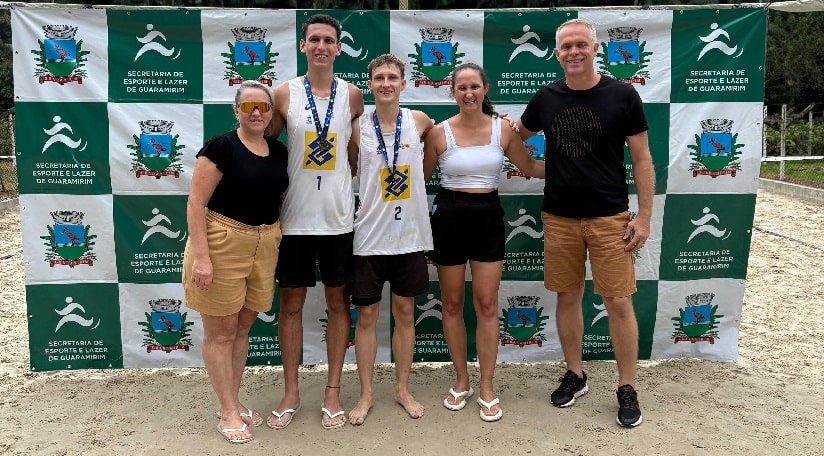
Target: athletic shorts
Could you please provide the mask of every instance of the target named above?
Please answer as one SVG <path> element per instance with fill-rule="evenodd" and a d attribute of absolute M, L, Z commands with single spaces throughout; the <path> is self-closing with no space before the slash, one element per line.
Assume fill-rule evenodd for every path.
<path fill-rule="evenodd" d="M 505 231 L 503 219 L 504 211 L 501 205 L 497 190 L 489 193 L 470 193 L 441 189 L 433 201 L 432 212 L 430 219 L 433 236 L 434 250 L 426 254 L 436 264 L 444 266 L 462 265 L 469 261 L 492 262 L 503 261 L 505 252 Z"/>
<path fill-rule="evenodd" d="M 588 253 L 592 270 L 595 294 L 607 297 L 624 297 L 632 295 L 636 290 L 634 259 L 633 253 L 624 251 L 627 242 L 623 237 L 630 218 L 627 211 L 611 216 L 580 219 L 562 217 L 542 212 L 544 232 L 544 280 L 546 289 L 556 292 L 566 292 L 578 290 L 583 287 L 586 273 L 585 264 Z"/>
<path fill-rule="evenodd" d="M 352 303 L 357 306 L 367 306 L 380 302 L 384 283 L 389 280 L 391 292 L 402 297 L 413 297 L 423 294 L 428 291 L 429 283 L 428 270 L 425 256 L 423 252 L 406 253 L 408 254 L 358 256 L 354 257 L 355 270 L 352 297 Z"/>
<path fill-rule="evenodd" d="M 275 266 L 278 260 L 278 247 L 281 240 L 281 232 L 279 222 L 271 225 L 252 226 L 243 224 L 213 211 L 206 211 L 206 234 L 209 254 L 213 269 L 213 282 L 208 290 L 202 290 L 191 282 L 193 255 L 190 249 L 191 239 L 187 240 L 185 248 L 182 281 L 186 306 L 203 314 L 215 316 L 224 316 L 236 313 L 244 307 L 256 312 L 265 312 L 271 309 L 274 296 L 274 280 Z"/>
<path fill-rule="evenodd" d="M 292 288 L 313 287 L 317 284 L 316 269 L 320 271 L 321 282 L 328 287 L 338 287 L 353 283 L 353 232 L 337 235 L 285 235 L 281 241 L 279 258 L 276 276 L 278 284 L 281 288 Z"/>

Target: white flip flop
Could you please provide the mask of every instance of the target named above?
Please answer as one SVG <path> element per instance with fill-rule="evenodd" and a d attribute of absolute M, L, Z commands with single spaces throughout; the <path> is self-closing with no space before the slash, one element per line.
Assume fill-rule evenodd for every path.
<path fill-rule="evenodd" d="M 487 411 L 491 411 L 491 408 L 500 403 L 499 398 L 495 397 L 492 401 L 488 402 L 483 400 L 479 397 L 476 402 L 481 406 L 480 415 L 481 420 L 488 422 L 492 422 L 500 420 L 503 414 L 503 410 L 499 407 L 499 411 L 494 415 L 488 415 L 483 412 L 485 407 Z"/>
<path fill-rule="evenodd" d="M 461 392 L 457 392 L 452 388 L 450 388 L 449 393 L 455 400 L 462 399 L 458 404 L 453 404 L 449 402 L 448 398 L 445 398 L 443 402 L 445 408 L 452 411 L 458 411 L 462 409 L 466 406 L 466 399 L 470 398 L 474 393 L 474 389 L 470 386 L 468 390 Z"/>
<path fill-rule="evenodd" d="M 270 414 L 275 417 L 278 421 L 282 421 L 284 423 L 280 426 L 270 424 L 269 419 L 266 420 L 267 426 L 271 428 L 276 430 L 280 430 L 284 429 L 291 423 L 295 416 L 301 409 L 301 405 L 300 404 L 295 408 L 288 408 L 282 412 L 278 413 L 275 409 Z M 287 414 L 288 412 L 289 416 L 287 420 L 283 421 L 282 417 Z"/>
<path fill-rule="evenodd" d="M 327 409 L 323 406 L 321 410 L 329 419 L 331 421 L 337 417 L 345 414 L 345 410 L 341 410 L 333 414 Z M 343 427 L 346 423 L 345 418 L 342 422 L 335 424 L 329 425 L 325 424 L 322 418 L 321 422 L 323 429 L 327 430 L 331 430 L 336 429 Z"/>

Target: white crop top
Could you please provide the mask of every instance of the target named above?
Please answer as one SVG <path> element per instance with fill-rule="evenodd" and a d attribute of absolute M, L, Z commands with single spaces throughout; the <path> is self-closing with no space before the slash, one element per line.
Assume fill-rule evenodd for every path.
<path fill-rule="evenodd" d="M 490 143 L 484 146 L 457 146 L 448 121 L 443 121 L 446 143 L 446 150 L 439 156 L 438 161 L 441 174 L 441 186 L 445 188 L 487 188 L 498 189 L 504 158 L 503 150 L 500 145 L 501 133 L 501 119 L 497 117 L 492 117 L 492 131 Z"/>

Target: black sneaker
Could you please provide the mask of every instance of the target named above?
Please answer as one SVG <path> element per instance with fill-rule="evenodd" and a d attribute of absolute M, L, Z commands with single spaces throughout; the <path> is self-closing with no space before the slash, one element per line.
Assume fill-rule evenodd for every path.
<path fill-rule="evenodd" d="M 637 398 L 637 393 L 631 385 L 623 385 L 617 389 L 617 397 L 619 405 L 619 410 L 616 420 L 618 424 L 623 427 L 635 427 L 642 423 L 642 417 L 640 407 Z"/>
<path fill-rule="evenodd" d="M 583 378 L 580 377 L 571 370 L 567 370 L 564 376 L 558 379 L 561 383 L 559 387 L 551 394 L 551 403 L 557 407 L 568 407 L 574 404 L 576 399 L 588 392 L 587 379 L 586 373 L 582 371 Z"/>

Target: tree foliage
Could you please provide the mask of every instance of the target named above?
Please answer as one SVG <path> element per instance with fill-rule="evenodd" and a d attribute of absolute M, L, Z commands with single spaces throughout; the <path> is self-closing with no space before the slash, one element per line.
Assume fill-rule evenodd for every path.
<path fill-rule="evenodd" d="M 241 8 L 299 9 L 348 9 L 369 10 L 398 8 L 398 0 L 111 0 L 97 1 L 93 0 L 82 2 L 91 5 L 146 6 L 171 6 L 194 7 Z M 77 1 L 67 0 L 58 0 L 53 3 L 77 3 Z"/>
<path fill-rule="evenodd" d="M 5 111 L 13 107 L 13 98 L 14 96 L 13 89 L 12 53 L 11 38 L 10 11 L 0 9 L 0 115 L 4 115 Z"/>
<path fill-rule="evenodd" d="M 768 26 L 766 60 L 765 102 L 769 104 L 778 104 L 782 103 L 795 104 L 824 102 L 824 45 L 824 12 L 794 13 L 771 11 Z"/>

